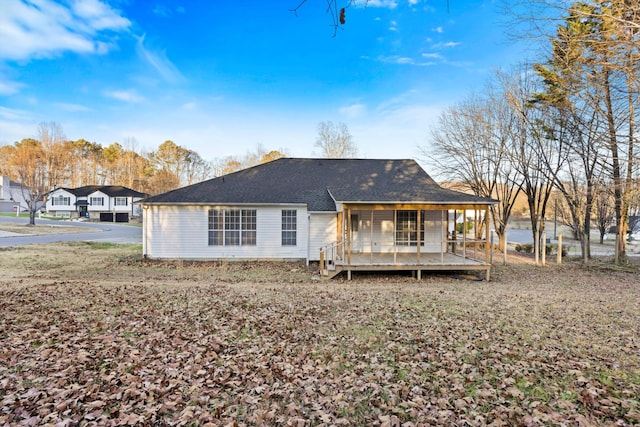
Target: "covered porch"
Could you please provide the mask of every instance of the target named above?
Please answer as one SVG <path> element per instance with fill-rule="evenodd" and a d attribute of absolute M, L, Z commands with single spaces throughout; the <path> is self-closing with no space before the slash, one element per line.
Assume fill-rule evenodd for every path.
<path fill-rule="evenodd" d="M 419 280 L 423 271 L 484 271 L 486 280 L 490 279 L 491 258 L 490 249 L 489 204 L 349 204 L 345 203 L 337 218 L 337 242 L 322 248 L 320 255 L 320 272 L 326 277 L 333 277 L 345 271 L 349 280 L 353 271 L 413 271 Z"/>

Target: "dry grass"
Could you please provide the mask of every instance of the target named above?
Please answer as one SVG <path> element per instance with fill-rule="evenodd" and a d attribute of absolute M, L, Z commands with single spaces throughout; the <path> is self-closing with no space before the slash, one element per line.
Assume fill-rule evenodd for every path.
<path fill-rule="evenodd" d="M 0 231 L 22 234 L 40 235 L 47 234 L 73 233 L 101 231 L 93 228 L 67 226 L 49 225 L 36 224 L 32 225 L 20 223 L 0 222 Z"/>
<path fill-rule="evenodd" d="M 574 262 L 538 269 L 525 258 L 512 257 L 520 262 L 496 268 L 492 283 L 472 281 L 461 275 L 426 275 L 420 282 L 402 275 L 354 275 L 354 280 L 321 281 L 303 265 L 163 262 L 142 261 L 139 246 L 76 243 L 14 248 L 0 252 L 0 424 L 68 424 L 283 425 L 635 425 L 640 423 L 640 284 L 637 268 L 611 269 L 601 263 L 586 267 Z"/>

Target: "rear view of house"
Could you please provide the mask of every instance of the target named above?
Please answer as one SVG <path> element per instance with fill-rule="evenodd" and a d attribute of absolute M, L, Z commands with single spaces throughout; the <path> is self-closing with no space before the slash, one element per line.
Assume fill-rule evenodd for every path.
<path fill-rule="evenodd" d="M 164 259 L 251 260 L 287 260 L 320 261 L 323 274 L 330 275 L 343 271 L 372 270 L 413 270 L 419 275 L 422 270 L 485 270 L 489 276 L 488 208 L 497 201 L 442 188 L 413 160 L 331 159 L 307 159 L 283 158 L 277 160 L 145 199 L 140 202 L 143 208 L 143 252 L 146 257 Z M 456 220 L 470 217 L 474 218 L 473 236 L 466 232 L 456 234 Z"/>
<path fill-rule="evenodd" d="M 127 222 L 133 217 L 140 217 L 140 207 L 134 203 L 144 198 L 145 194 L 122 186 L 108 186 L 92 185 L 76 188 L 57 188 L 48 194 L 46 202 L 46 210 L 48 214 L 66 218 L 88 218 L 102 221 L 115 222 Z"/>

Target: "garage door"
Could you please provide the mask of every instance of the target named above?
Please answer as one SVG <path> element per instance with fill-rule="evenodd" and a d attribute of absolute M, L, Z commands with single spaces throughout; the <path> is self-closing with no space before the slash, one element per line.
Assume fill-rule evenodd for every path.
<path fill-rule="evenodd" d="M 127 213 L 116 213 L 116 222 L 129 222 L 129 214 Z"/>
<path fill-rule="evenodd" d="M 100 221 L 105 222 L 113 222 L 113 213 L 109 212 L 101 212 L 100 215 Z"/>

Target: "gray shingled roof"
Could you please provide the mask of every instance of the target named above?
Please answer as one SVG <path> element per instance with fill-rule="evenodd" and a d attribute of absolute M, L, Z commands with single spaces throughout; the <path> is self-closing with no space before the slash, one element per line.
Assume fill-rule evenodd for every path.
<path fill-rule="evenodd" d="M 145 194 L 123 186 L 105 185 L 90 185 L 76 188 L 62 188 L 65 190 L 73 194 L 78 197 L 85 197 L 96 191 L 100 191 L 111 197 L 145 197 Z"/>
<path fill-rule="evenodd" d="M 496 203 L 492 200 L 442 188 L 413 160 L 334 159 L 282 158 L 274 161 L 144 199 L 142 204 L 306 204 L 309 211 L 336 211 L 334 200 L 340 202 L 421 203 L 464 203 L 487 204 Z"/>

